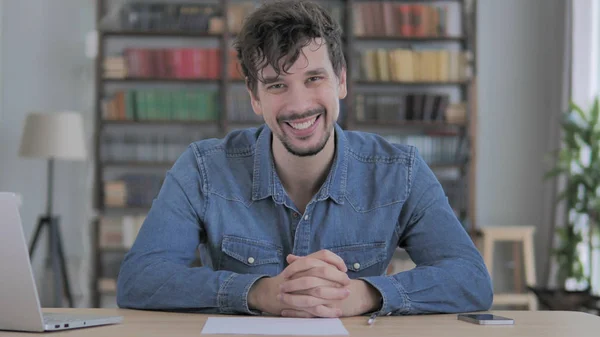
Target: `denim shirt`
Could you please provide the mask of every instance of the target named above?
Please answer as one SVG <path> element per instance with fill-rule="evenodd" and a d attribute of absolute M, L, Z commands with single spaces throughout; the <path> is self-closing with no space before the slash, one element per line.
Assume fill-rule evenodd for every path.
<path fill-rule="evenodd" d="M 474 311 L 490 309 L 493 295 L 490 277 L 480 254 L 457 219 L 437 179 L 413 146 L 391 144 L 379 136 L 367 133 L 344 131 L 336 124 L 334 161 L 326 180 L 301 215 L 285 191 L 275 169 L 271 151 L 272 132 L 264 125 L 259 128 L 233 131 L 223 139 L 202 140 L 191 144 L 170 170 L 131 249 L 124 258 L 118 278 L 117 302 L 120 307 L 145 309 L 180 310 L 226 314 L 259 314 L 249 308 L 247 299 L 250 288 L 259 278 L 278 275 L 287 266 L 286 256 L 291 253 L 301 257 L 326 248 L 341 257 L 347 265 L 349 278 L 365 280 L 380 292 L 383 300 L 378 314 L 389 315 Z M 416 265 L 414 269 L 386 276 L 386 269 L 397 247 L 404 248 Z M 191 267 L 198 250 L 202 261 L 202 267 Z"/>

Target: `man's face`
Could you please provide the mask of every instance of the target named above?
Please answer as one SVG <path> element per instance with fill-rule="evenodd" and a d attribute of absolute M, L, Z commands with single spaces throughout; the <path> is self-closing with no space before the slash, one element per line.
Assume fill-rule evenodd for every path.
<path fill-rule="evenodd" d="M 346 72 L 344 68 L 341 72 L 339 78 L 335 75 L 328 53 L 327 46 L 317 40 L 302 49 L 302 53 L 287 73 L 282 73 L 278 78 L 272 66 L 268 66 L 262 69 L 262 75 L 265 81 L 257 83 L 257 97 L 251 94 L 252 105 L 256 114 L 262 115 L 266 123 L 276 137 L 275 141 L 279 140 L 291 154 L 298 156 L 310 156 L 319 153 L 324 147 L 331 136 L 335 122 L 339 115 L 339 99 L 343 99 L 346 95 Z"/>

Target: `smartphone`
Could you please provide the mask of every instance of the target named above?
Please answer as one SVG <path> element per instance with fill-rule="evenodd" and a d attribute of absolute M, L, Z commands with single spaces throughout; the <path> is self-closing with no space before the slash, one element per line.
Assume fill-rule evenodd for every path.
<path fill-rule="evenodd" d="M 483 325 L 514 325 L 514 320 L 510 318 L 500 316 L 491 314 L 459 314 L 457 319 L 464 321 L 476 324 Z"/>

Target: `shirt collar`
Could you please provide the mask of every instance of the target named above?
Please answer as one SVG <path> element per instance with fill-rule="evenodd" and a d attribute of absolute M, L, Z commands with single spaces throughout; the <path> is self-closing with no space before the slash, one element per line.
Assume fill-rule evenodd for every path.
<path fill-rule="evenodd" d="M 266 123 L 258 135 L 254 157 L 252 196 L 254 201 L 263 199 L 272 196 L 275 202 L 279 203 L 283 203 L 284 197 L 284 191 L 277 176 L 272 155 L 271 143 L 272 133 Z M 346 190 L 348 159 L 348 150 L 347 139 L 341 127 L 336 122 L 335 127 L 335 152 L 334 161 L 326 180 L 317 195 L 316 200 L 321 201 L 330 198 L 339 204 L 343 204 Z"/>

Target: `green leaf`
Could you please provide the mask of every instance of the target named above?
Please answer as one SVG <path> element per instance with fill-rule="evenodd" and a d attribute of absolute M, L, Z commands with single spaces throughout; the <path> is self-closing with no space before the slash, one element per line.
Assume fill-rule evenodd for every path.
<path fill-rule="evenodd" d="M 561 167 L 556 167 L 549 171 L 544 175 L 544 180 L 551 179 L 549 178 L 555 177 L 568 171 Z"/>
<path fill-rule="evenodd" d="M 591 114 L 590 125 L 592 130 L 595 128 L 598 122 L 599 112 L 598 99 L 597 96 L 594 100 L 594 102 L 591 110 Z"/>
<path fill-rule="evenodd" d="M 584 111 L 578 105 L 571 101 L 569 107 L 571 111 L 576 111 L 582 119 L 582 120 L 587 122 L 587 117 Z"/>

